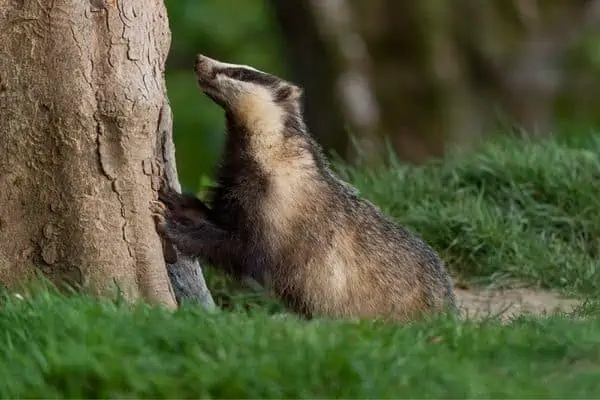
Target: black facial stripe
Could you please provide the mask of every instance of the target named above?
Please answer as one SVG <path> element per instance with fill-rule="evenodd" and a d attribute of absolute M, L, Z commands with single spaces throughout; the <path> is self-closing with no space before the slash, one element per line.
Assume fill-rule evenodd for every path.
<path fill-rule="evenodd" d="M 271 75 L 265 73 L 244 68 L 234 67 L 230 67 L 226 68 L 222 68 L 217 70 L 217 72 L 225 75 L 233 79 L 246 82 L 250 82 L 265 86 L 272 86 L 276 85 L 279 79 Z"/>

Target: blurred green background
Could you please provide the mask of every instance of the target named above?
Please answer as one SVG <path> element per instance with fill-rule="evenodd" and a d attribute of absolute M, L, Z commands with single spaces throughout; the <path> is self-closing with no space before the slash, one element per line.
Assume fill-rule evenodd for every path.
<path fill-rule="evenodd" d="M 167 4 L 172 34 L 172 43 L 166 74 L 168 93 L 172 106 L 174 121 L 174 134 L 179 174 L 184 189 L 193 191 L 198 189 L 204 176 L 211 176 L 220 156 L 225 137 L 223 112 L 198 90 L 192 70 L 194 55 L 200 52 L 221 60 L 241 64 L 246 64 L 283 76 L 287 75 L 281 48 L 281 40 L 276 23 L 265 1 L 252 0 L 169 0 Z"/>
<path fill-rule="evenodd" d="M 180 177 L 185 190 L 196 191 L 212 173 L 220 156 L 224 139 L 223 112 L 197 90 L 191 69 L 195 53 L 201 52 L 215 58 L 234 63 L 247 64 L 294 81 L 305 88 L 306 116 L 312 132 L 328 151 L 336 153 L 349 163 L 367 163 L 382 159 L 387 141 L 404 162 L 418 163 L 444 155 L 449 147 L 468 147 L 493 133 L 520 134 L 543 136 L 559 133 L 570 135 L 596 129 L 600 122 L 600 75 L 599 2 L 591 0 L 488 0 L 422 0 L 418 2 L 340 0 L 336 1 L 280 0 L 167 0 L 167 5 L 172 33 L 172 44 L 167 66 L 167 85 L 174 115 L 174 133 Z"/>

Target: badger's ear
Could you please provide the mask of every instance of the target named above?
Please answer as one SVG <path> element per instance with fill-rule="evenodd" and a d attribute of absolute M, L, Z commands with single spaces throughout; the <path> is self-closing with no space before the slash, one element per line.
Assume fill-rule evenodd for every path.
<path fill-rule="evenodd" d="M 289 100 L 295 101 L 300 100 L 303 95 L 303 89 L 300 87 L 295 85 L 291 85 L 292 89 L 291 90 L 291 94 Z"/>
<path fill-rule="evenodd" d="M 276 102 L 284 102 L 297 101 L 302 97 L 303 93 L 302 88 L 292 84 L 284 84 L 276 90 L 275 97 Z"/>

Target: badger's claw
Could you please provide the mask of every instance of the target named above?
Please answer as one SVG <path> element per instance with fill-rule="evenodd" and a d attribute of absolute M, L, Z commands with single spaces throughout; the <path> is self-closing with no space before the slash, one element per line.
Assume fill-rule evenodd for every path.
<path fill-rule="evenodd" d="M 165 204 L 159 201 L 151 201 L 150 209 L 155 222 L 156 229 L 160 237 L 163 251 L 163 255 L 166 263 L 171 264 L 176 263 L 178 259 L 174 244 L 172 243 L 168 233 L 167 220 L 167 215 L 169 211 Z"/>
<path fill-rule="evenodd" d="M 164 215 L 167 211 L 167 207 L 163 202 L 155 200 L 150 201 L 150 209 L 153 214 L 160 214 Z"/>
<path fill-rule="evenodd" d="M 151 214 L 155 221 L 157 229 L 161 235 L 165 232 L 166 221 L 168 210 L 166 206 L 162 203 L 158 201 L 151 201 L 150 208 Z"/>
<path fill-rule="evenodd" d="M 158 197 L 159 201 L 163 203 L 167 207 L 173 207 L 178 204 L 181 200 L 183 196 L 171 188 L 167 186 L 163 186 L 158 192 Z"/>

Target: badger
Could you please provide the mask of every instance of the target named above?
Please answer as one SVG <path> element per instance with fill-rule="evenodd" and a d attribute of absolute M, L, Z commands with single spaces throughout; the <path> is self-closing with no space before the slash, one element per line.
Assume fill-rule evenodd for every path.
<path fill-rule="evenodd" d="M 322 149 L 306 128 L 301 105 L 303 90 L 291 82 L 248 66 L 226 63 L 198 54 L 193 65 L 200 90 L 225 111 L 227 136 L 224 151 L 207 204 L 190 194 L 182 194 L 168 188 L 160 189 L 160 232 L 183 254 L 196 258 L 240 279 L 251 278 L 282 301 L 289 310 L 307 318 L 322 317 L 361 319 L 366 318 L 408 322 L 428 314 L 456 310 L 455 297 L 452 284 L 442 259 L 424 240 L 390 219 L 376 206 L 360 196 L 355 188 L 335 175 Z"/>

